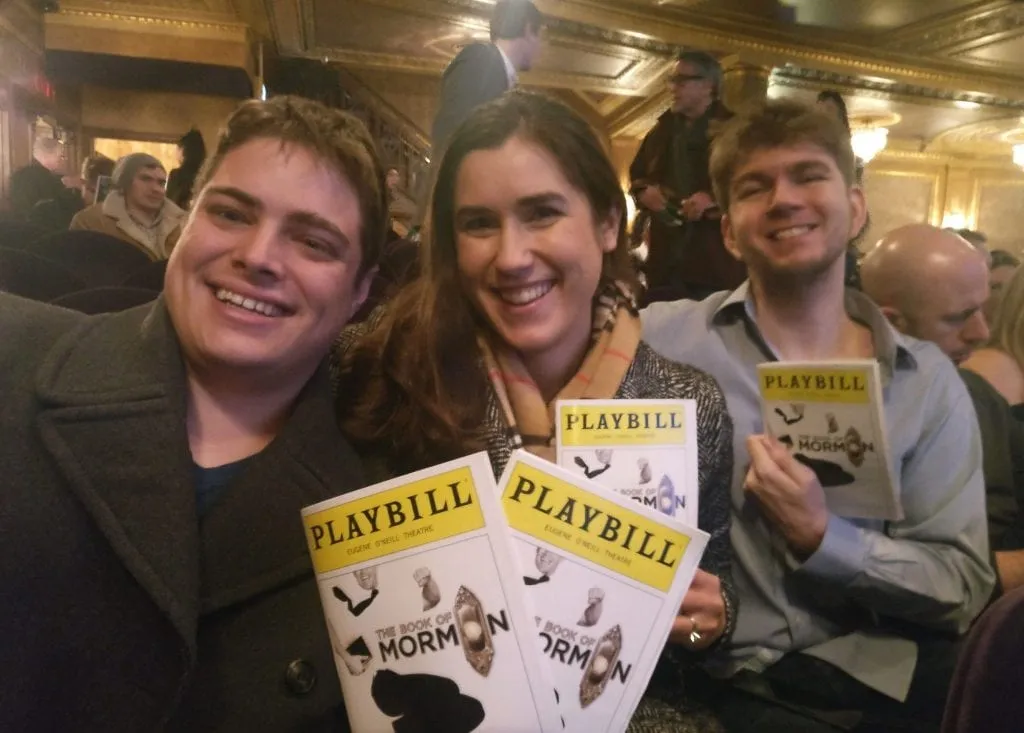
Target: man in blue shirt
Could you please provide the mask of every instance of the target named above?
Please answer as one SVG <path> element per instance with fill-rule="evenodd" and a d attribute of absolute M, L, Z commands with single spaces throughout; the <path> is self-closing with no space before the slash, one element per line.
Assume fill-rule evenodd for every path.
<path fill-rule="evenodd" d="M 933 345 L 899 335 L 865 295 L 844 289 L 844 252 L 866 217 L 866 201 L 854 175 L 854 159 L 845 130 L 819 111 L 792 102 L 771 101 L 729 124 L 716 142 L 711 158 L 712 182 L 724 214 L 722 226 L 726 248 L 748 266 L 749 280 L 733 292 L 720 292 L 704 300 L 654 304 L 644 312 L 644 338 L 663 355 L 710 371 L 722 385 L 735 426 L 732 541 L 741 608 L 730 645 L 709 662 L 709 670 L 732 681 L 719 689 L 715 704 L 727 730 L 937 730 L 959 636 L 982 609 L 993 587 L 994 573 L 989 565 L 980 441 L 971 401 L 951 362 Z M 891 522 L 845 518 L 830 512 L 821 483 L 777 441 L 763 434 L 756 366 L 766 360 L 878 359 L 881 369 L 892 466 L 905 519 Z"/>

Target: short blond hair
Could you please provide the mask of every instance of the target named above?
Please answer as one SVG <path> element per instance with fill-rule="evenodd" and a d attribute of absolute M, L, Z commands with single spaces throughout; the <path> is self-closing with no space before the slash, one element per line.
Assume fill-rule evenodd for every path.
<path fill-rule="evenodd" d="M 737 170 L 758 150 L 809 144 L 819 147 L 832 156 L 848 187 L 856 182 L 856 159 L 853 153 L 849 135 L 838 120 L 818 107 L 789 100 L 769 100 L 729 120 L 713 143 L 710 161 L 710 174 L 715 197 L 721 208 L 727 212 L 730 204 L 730 186 Z"/>

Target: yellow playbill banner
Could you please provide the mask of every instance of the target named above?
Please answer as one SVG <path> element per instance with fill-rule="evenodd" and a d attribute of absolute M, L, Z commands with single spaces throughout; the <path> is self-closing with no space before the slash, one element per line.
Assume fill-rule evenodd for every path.
<path fill-rule="evenodd" d="M 609 405 L 592 406 L 578 404 L 562 405 L 559 410 L 561 446 L 570 447 L 597 447 L 609 445 L 627 446 L 654 443 L 684 443 L 686 439 L 684 410 L 680 405 L 659 405 L 627 406 L 629 401 L 615 401 L 619 406 Z"/>
<path fill-rule="evenodd" d="M 671 588 L 677 569 L 690 541 L 688 536 L 527 463 L 517 461 L 505 486 L 502 502 L 511 528 L 661 591 Z"/>
<path fill-rule="evenodd" d="M 790 402 L 830 402 L 850 404 L 867 404 L 871 400 L 869 368 L 831 367 L 787 367 L 783 365 L 762 365 L 759 369 L 760 386 L 762 398 L 767 401 Z"/>
<path fill-rule="evenodd" d="M 315 570 L 318 575 L 483 528 L 484 521 L 471 471 L 466 467 L 417 481 L 304 516 L 306 535 Z"/>

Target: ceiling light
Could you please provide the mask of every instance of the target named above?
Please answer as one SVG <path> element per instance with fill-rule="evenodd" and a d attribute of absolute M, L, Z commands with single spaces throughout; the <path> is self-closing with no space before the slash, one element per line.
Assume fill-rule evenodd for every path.
<path fill-rule="evenodd" d="M 977 109 L 981 107 L 980 103 L 968 100 L 954 100 L 954 106 L 961 109 Z"/>
<path fill-rule="evenodd" d="M 1012 157 L 1013 163 L 1019 167 L 1024 168 L 1024 144 L 1018 144 L 1013 146 L 1012 153 Z"/>
<path fill-rule="evenodd" d="M 870 161 L 886 147 L 888 136 L 888 129 L 883 127 L 875 127 L 853 131 L 851 138 L 851 145 L 856 156 L 866 163 Z"/>

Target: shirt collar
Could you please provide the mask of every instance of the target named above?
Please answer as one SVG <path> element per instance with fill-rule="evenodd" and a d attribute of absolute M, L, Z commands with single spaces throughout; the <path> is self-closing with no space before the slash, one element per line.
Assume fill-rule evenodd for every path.
<path fill-rule="evenodd" d="M 892 326 L 878 307 L 862 292 L 847 287 L 844 292 L 844 307 L 850 318 L 867 327 L 871 332 L 874 340 L 876 355 L 880 365 L 890 377 L 897 369 L 911 370 L 917 368 L 917 363 L 904 336 Z M 745 318 L 748 324 L 758 332 L 749 280 L 746 280 L 723 301 L 715 310 L 712 316 L 712 322 L 717 325 L 733 322 L 738 318 Z"/>
<path fill-rule="evenodd" d="M 517 83 L 517 70 L 507 55 L 499 45 L 495 44 L 495 46 L 498 50 L 504 63 L 509 83 L 510 88 L 515 87 Z"/>

